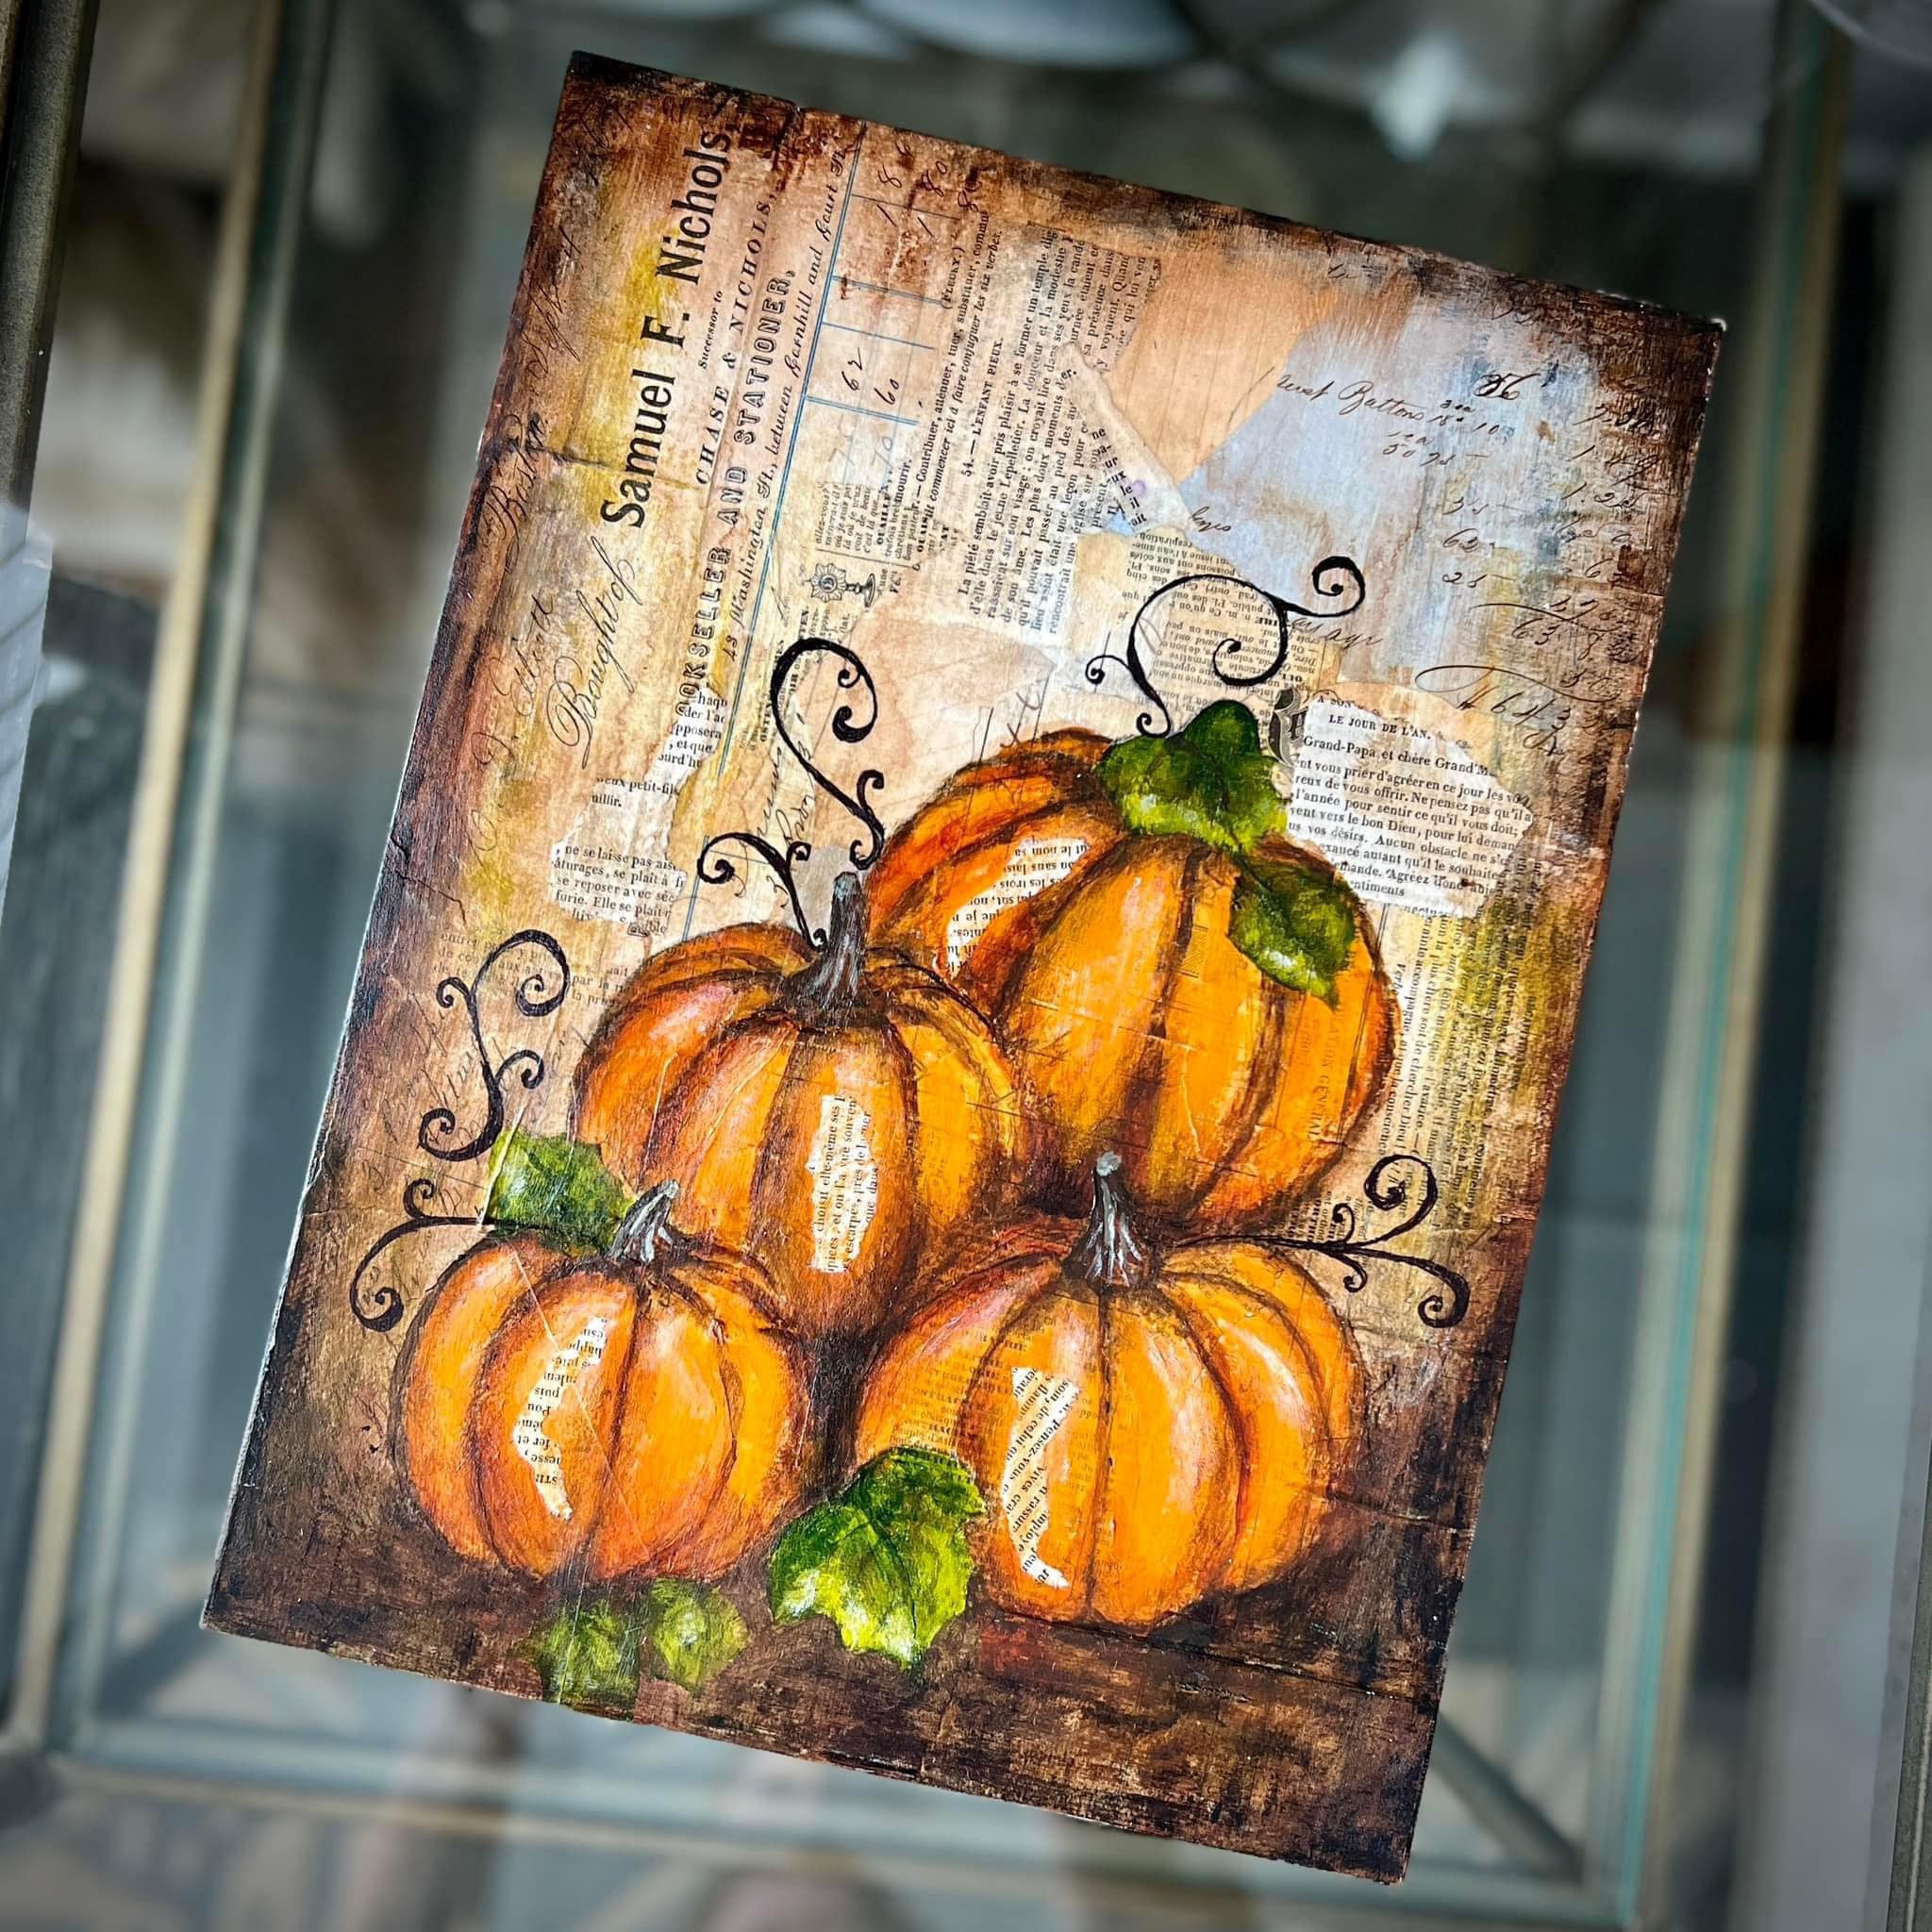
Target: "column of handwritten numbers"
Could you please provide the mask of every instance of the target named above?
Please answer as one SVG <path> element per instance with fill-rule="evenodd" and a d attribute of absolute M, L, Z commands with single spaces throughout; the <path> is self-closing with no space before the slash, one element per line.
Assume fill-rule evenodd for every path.
<path fill-rule="evenodd" d="M 1657 591 L 1646 578 L 1657 549 L 1656 518 L 1669 508 L 1674 477 L 1669 414 L 1659 398 L 1638 391 L 1615 390 L 1601 395 L 1574 426 L 1569 458 L 1580 478 L 1564 498 L 1563 565 L 1568 575 L 1608 587 Z"/>
<path fill-rule="evenodd" d="M 825 336 L 807 401 L 843 418 L 840 482 L 891 491 L 901 450 L 924 423 L 947 341 L 948 317 L 969 257 L 971 230 L 978 213 L 968 186 L 955 182 L 955 162 L 922 156 L 911 143 L 901 143 L 865 158 L 837 259 L 824 327 Z M 852 560 L 917 567 L 890 544 L 892 554 Z"/>
<path fill-rule="evenodd" d="M 1572 424 L 1554 424 L 1570 474 L 1552 508 L 1548 561 L 1521 579 L 1477 593 L 1501 623 L 1497 661 L 1470 667 L 1454 693 L 1426 674 L 1416 682 L 1470 708 L 1477 703 L 1517 728 L 1526 747 L 1547 758 L 1550 810 L 1581 817 L 1586 836 L 1594 836 L 1610 791 L 1609 774 L 1634 724 L 1635 708 L 1656 618 L 1657 520 L 1672 482 L 1671 455 L 1653 399 L 1622 391 L 1602 392 Z"/>
<path fill-rule="evenodd" d="M 814 392 L 807 399 L 845 417 L 839 482 L 874 488 L 890 487 L 900 430 L 918 427 L 920 417 L 908 411 L 920 406 L 914 358 L 934 353 L 926 345 L 882 330 L 829 320 L 825 325 L 830 341 L 815 373 Z"/>
<path fill-rule="evenodd" d="M 1520 635 L 1561 669 L 1552 680 L 1591 730 L 1593 764 L 1605 757 L 1604 732 L 1628 732 L 1655 619 L 1657 520 L 1672 483 L 1671 454 L 1654 399 L 1618 390 L 1602 393 L 1571 430 L 1566 453 L 1574 474 L 1557 505 L 1554 567 L 1541 593 L 1512 613 Z"/>

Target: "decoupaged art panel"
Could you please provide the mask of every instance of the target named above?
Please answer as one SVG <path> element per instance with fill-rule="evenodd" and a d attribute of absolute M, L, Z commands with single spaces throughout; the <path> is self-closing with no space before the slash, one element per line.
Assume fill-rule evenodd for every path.
<path fill-rule="evenodd" d="M 581 58 L 568 78 L 452 582 L 208 1616 L 219 1627 L 1385 1880 L 1402 1873 L 1610 839 L 1716 346 L 1707 324 Z"/>

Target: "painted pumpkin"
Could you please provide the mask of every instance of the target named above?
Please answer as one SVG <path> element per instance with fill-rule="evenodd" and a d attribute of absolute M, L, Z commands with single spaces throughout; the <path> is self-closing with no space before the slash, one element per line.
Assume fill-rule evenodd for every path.
<path fill-rule="evenodd" d="M 608 1253 L 585 1257 L 525 1231 L 483 1241 L 446 1272 L 424 1309 L 398 1374 L 397 1449 L 414 1495 L 437 1530 L 460 1555 L 544 1577 L 570 1568 L 595 1581 L 648 1570 L 702 1581 L 724 1573 L 791 1514 L 811 1470 L 808 1402 L 802 1353 L 770 1314 L 771 1283 L 747 1260 L 682 1237 L 667 1221 L 675 1187 L 646 1193 L 621 1223 Z"/>
<path fill-rule="evenodd" d="M 1313 1278 L 1277 1251 L 1249 1240 L 1190 1241 L 1150 1251 L 1130 1223 L 1118 1163 L 1106 1156 L 1095 1165 L 1093 1208 L 1087 1224 L 1041 1217 L 1015 1223 L 956 1266 L 942 1289 L 883 1350 L 864 1391 L 852 1457 L 856 1466 L 898 1444 L 954 1453 L 973 1471 L 988 1505 L 978 1573 L 1000 1604 L 1057 1622 L 1098 1622 L 1140 1631 L 1208 1597 L 1248 1590 L 1280 1578 L 1317 1540 L 1361 1426 L 1363 1369 L 1348 1331 Z"/>
<path fill-rule="evenodd" d="M 635 1187 L 648 1174 L 675 1178 L 682 1189 L 680 1219 L 692 1232 L 758 1257 L 770 1274 L 783 1316 L 808 1338 L 875 1329 L 920 1262 L 962 1224 L 998 1211 L 1024 1181 L 1030 1141 L 1007 1058 L 983 1020 L 945 985 L 894 952 L 865 949 L 865 908 L 857 874 L 838 879 L 824 947 L 814 957 L 802 940 L 775 926 L 736 925 L 679 945 L 648 963 L 609 1012 L 584 1055 L 576 1076 L 575 1134 L 601 1147 L 607 1165 Z"/>
<path fill-rule="evenodd" d="M 1108 741 L 1084 730 L 1060 731 L 960 772 L 888 842 L 871 885 L 874 936 L 947 978 L 993 1023 L 1057 1142 L 1058 1190 L 1070 1194 L 1102 1149 L 1118 1150 L 1133 1199 L 1153 1216 L 1219 1232 L 1267 1225 L 1333 1160 L 1381 1087 L 1391 1060 L 1397 1014 L 1365 913 L 1332 867 L 1281 835 L 1282 807 L 1252 713 L 1230 701 L 1209 707 L 1176 738 Z"/>

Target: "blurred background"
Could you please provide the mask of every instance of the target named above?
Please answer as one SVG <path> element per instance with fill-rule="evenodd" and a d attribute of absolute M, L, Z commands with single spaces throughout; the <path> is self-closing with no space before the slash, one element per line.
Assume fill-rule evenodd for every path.
<path fill-rule="evenodd" d="M 1932 0 L 0 0 L 0 53 L 16 55 L 1 219 L 52 211 L 44 402 L 13 471 L 55 560 L 0 941 L 0 1925 L 102 1928 L 713 1928 L 1624 1926 L 1805 1932 L 1886 1924 L 1893 1869 L 1916 1873 L 1922 1711 L 1912 1655 L 1932 1409 L 1921 1320 L 1932 1252 L 1931 646 L 1921 558 L 1932 535 Z M 1637 755 L 1407 1882 L 1397 1893 L 208 1635 L 196 1624 L 483 421 L 558 87 L 574 47 L 1726 319 L 1731 328 Z M 77 152 L 37 203 L 22 146 L 61 100 L 46 77 L 64 48 Z"/>

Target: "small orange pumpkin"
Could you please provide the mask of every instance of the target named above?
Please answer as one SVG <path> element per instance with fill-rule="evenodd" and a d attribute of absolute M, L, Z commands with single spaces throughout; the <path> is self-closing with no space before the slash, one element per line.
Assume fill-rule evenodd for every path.
<path fill-rule="evenodd" d="M 1130 1223 L 1118 1162 L 1107 1155 L 1095 1164 L 1092 1211 L 1086 1224 L 1042 1217 L 1020 1221 L 958 1261 L 935 1296 L 883 1350 L 864 1390 L 852 1460 L 858 1467 L 895 1445 L 956 1454 L 972 1470 L 989 1505 L 978 1572 L 997 1602 L 1055 1622 L 1099 1622 L 1139 1631 L 1213 1595 L 1244 1591 L 1282 1577 L 1317 1540 L 1362 1425 L 1363 1367 L 1349 1333 L 1315 1280 L 1279 1251 L 1252 1241 L 1186 1241 L 1149 1252 Z"/>
<path fill-rule="evenodd" d="M 750 1261 L 676 1234 L 667 1220 L 676 1189 L 667 1184 L 646 1193 L 623 1220 L 607 1254 L 583 1257 L 524 1231 L 485 1241 L 448 1269 L 425 1307 L 398 1374 L 398 1455 L 417 1501 L 443 1539 L 461 1555 L 544 1577 L 577 1564 L 591 1581 L 644 1571 L 670 1571 L 693 1581 L 721 1575 L 791 1514 L 811 1472 L 808 1384 L 800 1349 L 771 1316 L 771 1283 Z"/>
<path fill-rule="evenodd" d="M 574 1133 L 634 1187 L 648 1174 L 678 1181 L 683 1222 L 694 1232 L 758 1257 L 770 1274 L 783 1316 L 807 1338 L 874 1330 L 922 1259 L 962 1224 L 1000 1211 L 1024 1181 L 1030 1138 L 1007 1058 L 981 1017 L 941 982 L 895 952 L 865 949 L 865 904 L 857 874 L 837 880 L 825 944 L 816 956 L 793 934 L 774 926 L 737 925 L 682 943 L 646 964 L 605 1018 L 576 1071 Z"/>
<path fill-rule="evenodd" d="M 1149 1214 L 1204 1230 L 1244 1230 L 1271 1224 L 1335 1158 L 1381 1088 L 1392 1058 L 1396 1011 L 1366 915 L 1325 860 L 1262 825 L 1280 820 L 1252 714 L 1226 701 L 1207 710 L 1179 738 L 1219 732 L 1232 743 L 1212 748 L 1251 788 L 1242 804 L 1257 835 L 1243 844 L 1209 811 L 1143 820 L 1197 824 L 1209 837 L 1134 830 L 1101 769 L 1112 755 L 1163 741 L 1108 741 L 1087 730 L 1059 731 L 960 772 L 888 841 L 871 885 L 874 935 L 948 979 L 991 1021 L 1058 1141 L 1057 1186 L 1069 1193 L 1104 1148 L 1120 1152 L 1132 1198 Z M 1287 984 L 1258 965 L 1242 924 L 1255 905 L 1293 907 L 1298 897 L 1342 935 L 1330 973 Z"/>

